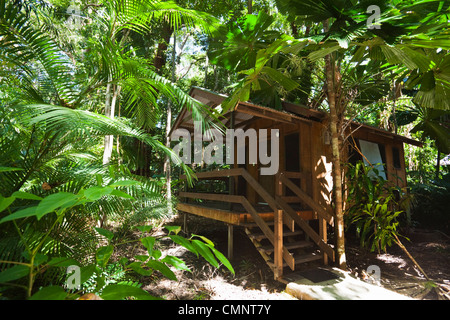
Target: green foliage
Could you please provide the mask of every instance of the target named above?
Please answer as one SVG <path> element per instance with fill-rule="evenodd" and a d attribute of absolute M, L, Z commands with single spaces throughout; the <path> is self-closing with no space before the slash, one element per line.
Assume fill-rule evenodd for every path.
<path fill-rule="evenodd" d="M 361 247 L 370 249 L 371 251 L 380 250 L 386 251 L 387 247 L 396 242 L 396 237 L 398 237 L 399 219 L 404 212 L 401 208 L 403 201 L 401 191 L 398 187 L 391 187 L 388 182 L 378 175 L 377 169 L 365 165 L 362 161 L 354 165 L 349 164 L 346 177 L 348 188 L 348 208 L 346 214 L 346 222 L 347 228 L 353 225 L 356 229 L 356 233 L 360 240 Z"/>
<path fill-rule="evenodd" d="M 13 223 L 25 247 L 24 261 L 0 261 L 14 266 L 4 268 L 0 274 L 0 283 L 6 285 L 16 285 L 25 289 L 27 298 L 32 299 L 53 299 L 58 300 L 79 298 L 79 293 L 67 292 L 61 287 L 53 285 L 41 288 L 38 292 L 34 292 L 34 285 L 38 277 L 49 269 L 65 267 L 71 265 L 80 266 L 80 262 L 69 257 L 49 255 L 45 249 L 46 240 L 57 226 L 63 223 L 66 213 L 75 207 L 95 201 L 104 196 L 112 195 L 116 187 L 135 183 L 128 181 L 121 181 L 104 187 L 97 186 L 82 190 L 77 194 L 73 194 L 61 192 L 53 194 L 39 200 L 29 194 L 21 192 L 11 197 L 32 198 L 40 202 L 37 205 L 11 213 L 0 220 L 0 224 Z M 110 263 L 115 247 L 112 243 L 114 237 L 114 233 L 103 228 L 94 228 L 98 233 L 107 239 L 109 244 L 101 246 L 96 250 L 93 261 L 87 261 L 80 269 L 79 283 L 82 287 L 81 291 L 95 293 L 104 299 L 120 299 L 128 297 L 133 297 L 137 299 L 155 299 L 134 283 L 128 283 L 120 281 L 127 272 L 133 271 L 142 276 L 152 276 L 156 270 L 166 278 L 176 281 L 176 276 L 169 266 L 179 270 L 191 271 L 186 264 L 178 257 L 168 255 L 162 258 L 162 252 L 155 248 L 156 242 L 163 240 L 145 234 L 151 231 L 151 227 L 142 226 L 137 229 L 142 230 L 143 236 L 137 240 L 147 249 L 148 255 L 137 255 L 134 262 L 129 263 L 128 258 L 120 258 L 118 263 Z M 178 235 L 181 227 L 168 227 L 169 233 L 167 237 L 199 256 L 203 257 L 214 266 L 218 268 L 219 264 L 215 257 L 234 273 L 232 266 L 226 258 L 217 250 L 209 239 L 201 236 L 194 236 L 190 239 L 186 239 Z M 34 217 L 38 220 L 42 219 L 52 213 L 56 214 L 50 227 L 37 244 L 30 242 L 26 235 L 26 231 L 19 229 L 22 219 L 28 220 Z M 29 281 L 21 281 L 26 277 Z M 5 208 L 9 209 L 11 203 Z"/>
<path fill-rule="evenodd" d="M 440 230 L 448 234 L 450 231 L 448 203 L 448 200 L 450 196 L 450 174 L 446 173 L 442 178 L 436 180 L 431 178 L 429 183 L 416 183 L 411 188 L 411 193 L 413 194 L 414 200 L 412 204 L 412 217 L 413 221 L 418 227 L 434 229 Z"/>

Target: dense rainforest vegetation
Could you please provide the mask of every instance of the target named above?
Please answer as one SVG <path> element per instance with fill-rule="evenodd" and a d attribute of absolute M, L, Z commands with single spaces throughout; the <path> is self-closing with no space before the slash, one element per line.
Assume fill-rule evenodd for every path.
<path fill-rule="evenodd" d="M 130 273 L 148 277 L 156 272 L 170 279 L 176 279 L 172 269 L 190 270 L 182 260 L 173 256 L 161 256 L 157 242 L 170 239 L 216 267 L 224 267 L 234 272 L 233 267 L 209 239 L 198 235 L 182 236 L 180 228 L 167 226 L 168 235 L 159 239 L 148 233 L 159 218 L 175 215 L 176 192 L 182 184 L 178 177 L 182 173 L 189 177 L 188 183 L 195 183 L 194 167 L 170 161 L 172 153 L 167 135 L 179 111 L 185 106 L 207 131 L 217 116 L 187 94 L 193 85 L 230 96 L 223 105 L 224 111 L 242 100 L 277 109 L 286 100 L 329 113 L 335 182 L 341 181 L 346 160 L 340 157 L 339 145 L 345 139 L 344 130 L 350 119 L 375 126 L 424 142 L 422 148 L 404 145 L 412 213 L 402 224 L 450 232 L 448 201 L 450 194 L 450 160 L 443 161 L 450 152 L 450 39 L 449 35 L 450 1 L 428 0 L 359 1 L 355 0 L 296 0 L 214 1 L 192 0 L 167 1 L 149 0 L 0 0 L 0 297 L 7 299 L 73 299 L 92 292 L 104 299 L 153 299 Z M 345 268 L 343 189 L 338 183 L 334 192 L 338 264 Z M 114 256 L 115 247 L 126 241 L 134 241 L 148 252 L 131 259 Z M 81 282 L 78 287 L 70 287 L 69 266 L 77 266 Z M 138 239 L 127 239 L 132 229 L 140 234 Z M 375 194 L 378 200 L 386 196 L 380 192 Z"/>

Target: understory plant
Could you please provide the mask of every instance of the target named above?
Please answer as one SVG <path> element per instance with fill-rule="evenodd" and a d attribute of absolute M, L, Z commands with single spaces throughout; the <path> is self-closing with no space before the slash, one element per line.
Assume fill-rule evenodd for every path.
<path fill-rule="evenodd" d="M 346 212 L 346 225 L 348 230 L 352 226 L 356 228 L 356 233 L 360 240 L 361 247 L 366 248 L 373 252 L 382 250 L 386 252 L 388 246 L 396 244 L 404 251 L 417 267 L 424 276 L 430 281 L 428 277 L 400 240 L 401 236 L 409 241 L 409 239 L 399 234 L 399 220 L 402 214 L 404 214 L 405 203 L 408 199 L 407 195 L 403 195 L 400 187 L 391 185 L 391 183 L 380 176 L 378 171 L 374 166 L 366 165 L 362 160 L 353 165 L 348 163 L 346 178 L 347 183 L 348 205 Z"/>
<path fill-rule="evenodd" d="M 136 181 L 122 180 L 103 186 L 95 186 L 81 190 L 77 193 L 61 192 L 54 193 L 43 198 L 33 194 L 21 191 L 15 192 L 9 197 L 0 196 L 0 211 L 7 212 L 0 220 L 0 225 L 15 229 L 20 239 L 20 247 L 24 249 L 21 255 L 14 260 L 0 260 L 0 294 L 6 298 L 17 298 L 58 300 L 71 299 L 85 299 L 90 294 L 105 300 L 112 300 L 129 298 L 138 299 L 157 299 L 141 288 L 139 283 L 127 280 L 123 277 L 126 273 L 134 272 L 143 276 L 151 276 L 155 271 L 172 280 L 178 280 L 169 266 L 179 270 L 191 271 L 181 259 L 168 255 L 162 257 L 161 251 L 155 249 L 155 244 L 162 239 L 147 235 L 152 226 L 138 226 L 143 235 L 134 241 L 146 248 L 148 254 L 135 256 L 133 261 L 123 257 L 111 262 L 115 247 L 119 244 L 113 242 L 114 233 L 106 229 L 93 227 L 98 236 L 95 251 L 92 258 L 88 257 L 75 259 L 76 253 L 60 247 L 62 243 L 53 237 L 70 216 L 70 212 L 81 206 L 86 206 L 104 197 L 112 197 L 131 198 L 128 194 L 118 189 L 137 183 Z M 219 261 L 234 273 L 232 266 L 226 258 L 216 249 L 211 241 L 201 236 L 193 236 L 187 239 L 178 235 L 181 227 L 166 227 L 169 231 L 167 237 L 195 254 L 204 258 L 215 267 L 219 267 Z M 17 200 L 34 201 L 34 204 L 12 212 L 10 207 Z M 34 236 L 37 224 L 41 224 L 38 237 Z M 21 289 L 24 294 L 14 290 L 10 297 L 11 288 Z"/>

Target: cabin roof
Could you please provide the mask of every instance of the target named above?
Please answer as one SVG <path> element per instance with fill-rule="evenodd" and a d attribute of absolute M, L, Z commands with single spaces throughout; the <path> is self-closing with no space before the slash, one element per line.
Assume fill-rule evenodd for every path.
<path fill-rule="evenodd" d="M 277 110 L 259 105 L 249 102 L 239 102 L 234 109 L 234 128 L 242 128 L 257 118 L 266 118 L 281 122 L 288 123 L 322 122 L 327 118 L 328 114 L 323 111 L 310 109 L 305 106 L 284 101 L 282 102 L 283 110 Z M 207 106 L 220 112 L 221 110 L 221 104 L 228 96 L 221 94 L 202 88 L 195 86 L 191 88 L 189 95 Z M 380 128 L 359 123 L 353 121 L 350 126 L 351 130 L 365 130 L 374 134 L 413 145 L 422 147 L 422 143 L 418 141 L 396 134 Z M 193 119 L 190 112 L 184 107 L 176 119 L 171 131 L 180 128 L 185 128 L 191 131 L 194 126 Z M 224 125 L 228 125 L 231 120 L 232 111 L 222 114 L 220 120 Z"/>

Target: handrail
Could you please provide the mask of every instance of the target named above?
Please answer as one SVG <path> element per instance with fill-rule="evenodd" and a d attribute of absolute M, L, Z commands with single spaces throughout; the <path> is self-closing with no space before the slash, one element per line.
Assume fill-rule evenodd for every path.
<path fill-rule="evenodd" d="M 304 202 L 315 211 L 332 226 L 334 218 L 318 204 L 288 178 L 285 174 L 281 173 L 279 176 L 279 181 L 283 183 L 284 185 L 290 189 Z"/>

